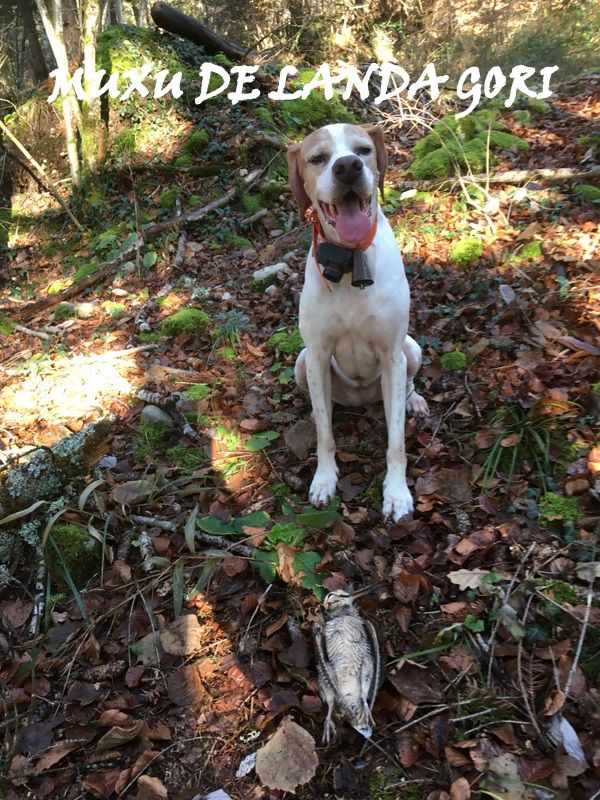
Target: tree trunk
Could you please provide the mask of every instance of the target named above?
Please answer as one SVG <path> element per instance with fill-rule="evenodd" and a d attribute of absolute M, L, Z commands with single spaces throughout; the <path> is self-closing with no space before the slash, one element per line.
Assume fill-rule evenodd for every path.
<path fill-rule="evenodd" d="M 37 7 L 58 68 L 69 74 L 69 64 L 65 44 L 62 17 L 62 0 L 54 0 L 53 5 L 54 10 L 53 19 L 51 19 L 45 4 L 44 0 L 36 0 Z M 77 100 L 70 92 L 63 99 L 62 105 L 67 154 L 73 183 L 77 185 L 80 180 L 80 165 L 77 141 L 77 129 L 81 124 L 81 116 Z"/>
<path fill-rule="evenodd" d="M 209 53 L 223 53 L 231 59 L 251 63 L 250 59 L 246 55 L 247 51 L 242 47 L 225 39 L 210 28 L 194 18 L 181 12 L 164 2 L 154 2 L 151 11 L 152 18 L 156 25 L 170 32 L 181 36 L 201 46 Z"/>
<path fill-rule="evenodd" d="M 123 9 L 122 0 L 114 0 L 113 4 L 116 21 L 116 25 L 124 25 L 125 23 L 124 13 Z"/>
<path fill-rule="evenodd" d="M 33 12 L 33 8 L 31 0 L 24 0 L 21 9 L 24 33 L 28 43 L 31 67 L 35 82 L 39 84 L 48 78 L 48 69 L 40 43 L 37 29 Z"/>
<path fill-rule="evenodd" d="M 81 102 L 81 126 L 80 131 L 81 137 L 82 155 L 84 167 L 87 172 L 93 171 L 106 154 L 107 138 L 106 128 L 101 118 L 100 98 L 92 98 L 95 82 L 96 60 L 96 39 L 100 27 L 101 11 L 99 0 L 83 0 L 81 5 L 82 13 L 82 34 L 83 56 L 83 87 L 88 99 Z"/>

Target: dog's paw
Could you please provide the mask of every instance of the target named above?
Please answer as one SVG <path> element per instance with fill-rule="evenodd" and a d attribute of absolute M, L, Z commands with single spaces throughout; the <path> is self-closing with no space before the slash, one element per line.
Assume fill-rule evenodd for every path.
<path fill-rule="evenodd" d="M 429 416 L 429 409 L 426 400 L 419 394 L 412 390 L 406 401 L 406 411 L 412 415 L 417 416 Z"/>
<path fill-rule="evenodd" d="M 321 508 L 329 505 L 335 496 L 337 484 L 337 475 L 336 471 L 318 470 L 314 476 L 309 492 L 309 501 L 315 508 Z"/>
<path fill-rule="evenodd" d="M 412 513 L 413 509 L 413 501 L 412 496 L 404 480 L 397 479 L 393 480 L 386 479 L 384 484 L 382 513 L 385 519 L 397 522 L 404 516 Z"/>

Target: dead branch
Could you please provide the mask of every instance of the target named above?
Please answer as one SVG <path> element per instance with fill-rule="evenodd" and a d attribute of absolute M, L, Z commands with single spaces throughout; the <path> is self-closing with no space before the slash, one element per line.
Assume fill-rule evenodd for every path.
<path fill-rule="evenodd" d="M 154 22 L 157 26 L 191 41 L 201 46 L 210 54 L 222 53 L 234 60 L 246 63 L 253 63 L 252 59 L 248 57 L 246 49 L 224 38 L 209 27 L 193 17 L 183 13 L 169 4 L 162 2 L 155 2 L 151 8 L 151 15 Z"/>
<path fill-rule="evenodd" d="M 588 179 L 600 177 L 600 165 L 587 170 L 582 170 L 570 168 L 565 168 L 530 170 L 511 170 L 499 173 L 485 174 L 477 174 L 468 176 L 468 182 L 496 184 L 522 184 L 532 181 L 561 182 L 579 179 Z M 405 180 L 399 188 L 406 189 L 433 189 L 456 184 L 459 178 L 447 178 L 418 181 Z"/>
<path fill-rule="evenodd" d="M 51 195 L 57 200 L 71 221 L 80 232 L 84 232 L 84 228 L 74 215 L 46 174 L 44 168 L 34 158 L 16 137 L 12 133 L 6 125 L 0 119 L 0 130 L 17 148 L 37 172 L 40 177 L 40 181 Z"/>
<path fill-rule="evenodd" d="M 138 237 L 112 260 L 101 264 L 95 272 L 74 284 L 61 292 L 43 298 L 22 308 L 14 314 L 17 320 L 26 321 L 66 300 L 70 299 L 87 289 L 92 287 L 114 273 L 118 266 L 130 258 L 146 240 L 152 239 L 174 228 L 183 228 L 201 220 L 214 210 L 225 205 L 238 194 L 240 190 L 237 186 L 233 186 L 222 195 L 201 208 L 192 210 L 161 223 L 157 223 L 144 230 L 143 237 Z M 260 175 L 260 170 L 255 170 L 243 179 L 246 185 L 250 184 Z M 1 312 L 9 309 L 0 308 Z"/>

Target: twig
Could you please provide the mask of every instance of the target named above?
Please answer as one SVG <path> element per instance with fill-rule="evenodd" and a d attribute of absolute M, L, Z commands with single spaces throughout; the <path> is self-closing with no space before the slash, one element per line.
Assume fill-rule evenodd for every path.
<path fill-rule="evenodd" d="M 46 567 L 43 548 L 39 544 L 36 548 L 36 557 L 39 561 L 36 577 L 34 604 L 30 625 L 30 635 L 32 639 L 38 636 L 41 620 L 44 612 L 45 598 L 45 589 Z"/>
<path fill-rule="evenodd" d="M 591 579 L 588 589 L 587 602 L 581 630 L 574 658 L 567 679 L 564 690 L 565 699 L 568 698 L 575 674 L 580 658 L 590 618 L 593 595 L 593 585 L 595 578 L 595 574 Z"/>
<path fill-rule="evenodd" d="M 34 330 L 19 324 L 14 326 L 16 330 L 25 334 L 39 338 L 45 341 L 49 341 L 53 338 L 49 334 L 41 331 Z"/>
<path fill-rule="evenodd" d="M 517 666 L 518 682 L 522 698 L 531 721 L 541 741 L 544 742 L 545 738 L 536 718 L 535 713 L 524 685 L 522 669 L 522 662 L 523 644 L 521 639 L 518 643 L 517 660 Z M 531 603 L 535 595 L 531 594 L 528 599 L 525 610 L 522 616 L 521 624 L 525 626 Z"/>
<path fill-rule="evenodd" d="M 483 173 L 470 175 L 467 180 L 471 183 L 502 184 L 519 184 L 531 181 L 550 181 L 561 182 L 583 178 L 589 179 L 600 175 L 600 166 L 595 166 L 588 170 L 566 168 L 527 170 L 512 170 L 490 174 Z M 440 188 L 447 185 L 460 183 L 460 178 L 454 177 L 452 178 L 415 181 L 407 180 L 402 183 L 402 190 L 411 188 L 422 189 Z"/>
<path fill-rule="evenodd" d="M 178 269 L 183 262 L 185 255 L 185 249 L 187 238 L 187 233 L 183 229 L 180 233 L 176 250 L 172 265 L 172 269 Z M 182 210 L 181 201 L 177 197 L 176 204 L 176 216 L 181 218 Z"/>
<path fill-rule="evenodd" d="M 169 520 L 165 520 L 153 517 L 138 515 L 131 515 L 129 518 L 137 524 L 157 527 L 163 530 L 174 531 L 178 528 L 176 523 Z"/>
<path fill-rule="evenodd" d="M 74 215 L 46 174 L 44 168 L 33 157 L 29 152 L 11 132 L 7 126 L 0 119 L 0 129 L 9 140 L 13 143 L 40 175 L 42 180 L 40 181 L 48 191 L 57 201 L 61 206 L 71 221 L 80 232 L 84 232 L 84 228 Z"/>
<path fill-rule="evenodd" d="M 150 315 L 157 306 L 156 301 L 151 299 L 142 305 L 135 318 L 134 323 L 139 333 L 140 332 L 147 332 L 151 331 L 151 327 L 147 320 Z"/>
<path fill-rule="evenodd" d="M 224 537 L 200 532 L 196 532 L 195 536 L 199 541 L 214 545 L 244 557 L 252 558 L 254 554 L 254 549 L 240 543 L 230 542 Z"/>
<path fill-rule="evenodd" d="M 239 223 L 243 227 L 247 227 L 267 216 L 270 212 L 266 209 L 260 209 L 259 211 L 244 219 Z"/>

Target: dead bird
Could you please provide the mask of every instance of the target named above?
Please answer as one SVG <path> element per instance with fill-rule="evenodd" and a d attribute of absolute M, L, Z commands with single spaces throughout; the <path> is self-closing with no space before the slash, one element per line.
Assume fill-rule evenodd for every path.
<path fill-rule="evenodd" d="M 362 618 L 354 603 L 356 597 L 364 594 L 365 590 L 353 593 L 337 589 L 326 596 L 323 603 L 324 616 L 320 614 L 313 628 L 317 659 L 318 676 L 321 696 L 328 706 L 328 712 L 323 731 L 323 743 L 328 744 L 335 728 L 332 718 L 334 709 L 352 725 L 356 731 L 366 738 L 370 738 L 374 727 L 372 711 L 376 695 L 382 680 L 381 655 L 375 629 L 371 622 Z M 375 587 L 366 587 L 370 591 Z"/>

